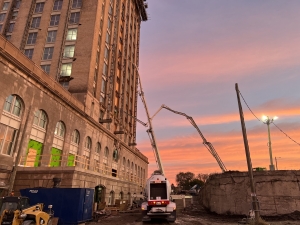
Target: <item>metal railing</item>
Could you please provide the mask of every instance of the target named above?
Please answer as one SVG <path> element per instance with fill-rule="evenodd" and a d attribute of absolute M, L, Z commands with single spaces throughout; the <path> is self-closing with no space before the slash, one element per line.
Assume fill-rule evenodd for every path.
<path fill-rule="evenodd" d="M 85 156 L 81 156 L 72 154 L 66 155 L 52 154 L 46 155 L 32 155 L 28 154 L 27 156 L 22 156 L 19 163 L 19 166 L 26 167 L 61 167 L 59 168 L 72 167 L 81 168 L 91 172 L 95 172 L 102 176 L 114 177 L 120 180 L 126 181 L 137 184 L 137 185 L 144 186 L 145 180 L 130 171 L 125 170 L 121 167 L 120 169 L 116 169 L 106 164 L 100 162 L 98 163 L 91 164 L 91 160 Z"/>

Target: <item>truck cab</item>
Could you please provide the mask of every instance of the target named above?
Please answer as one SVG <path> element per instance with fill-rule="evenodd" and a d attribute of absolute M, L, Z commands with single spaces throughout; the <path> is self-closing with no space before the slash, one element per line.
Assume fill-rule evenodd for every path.
<path fill-rule="evenodd" d="M 170 198 L 171 192 L 171 186 L 169 182 L 160 170 L 156 170 L 147 181 L 145 190 L 145 194 L 147 201 L 143 202 L 141 206 L 143 217 L 142 222 L 151 221 L 152 218 L 157 218 L 166 219 L 170 222 L 175 222 L 176 218 L 176 203 L 172 201 L 171 196 Z"/>

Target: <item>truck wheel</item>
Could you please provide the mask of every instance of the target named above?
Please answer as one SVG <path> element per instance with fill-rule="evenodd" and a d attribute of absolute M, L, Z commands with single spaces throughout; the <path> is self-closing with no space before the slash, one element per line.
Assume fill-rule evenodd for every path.
<path fill-rule="evenodd" d="M 171 214 L 167 220 L 169 221 L 167 222 L 172 222 L 172 223 L 176 221 L 176 210 L 174 210 Z"/>

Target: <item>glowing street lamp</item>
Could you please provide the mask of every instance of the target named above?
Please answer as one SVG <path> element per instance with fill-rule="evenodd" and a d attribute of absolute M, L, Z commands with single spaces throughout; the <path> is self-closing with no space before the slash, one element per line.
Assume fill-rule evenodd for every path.
<path fill-rule="evenodd" d="M 270 133 L 270 129 L 269 125 L 275 120 L 279 118 L 276 116 L 275 116 L 271 119 L 267 116 L 264 115 L 262 118 L 263 123 L 267 124 L 268 128 L 268 137 L 269 141 L 268 144 L 269 148 L 270 162 L 270 167 L 269 165 L 270 170 L 275 170 L 275 168 L 273 164 L 272 151 L 271 140 Z"/>

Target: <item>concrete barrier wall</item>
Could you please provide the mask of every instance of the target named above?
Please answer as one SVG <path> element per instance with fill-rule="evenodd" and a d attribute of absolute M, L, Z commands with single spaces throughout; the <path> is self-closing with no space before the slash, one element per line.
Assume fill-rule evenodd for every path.
<path fill-rule="evenodd" d="M 296 211 L 300 211 L 300 170 L 293 170 L 283 171 L 279 171 L 254 171 L 253 174 L 257 198 L 259 202 L 261 215 L 270 216 L 275 216 L 292 213 Z M 210 211 L 220 214 L 246 215 L 252 207 L 252 200 L 251 195 L 250 180 L 247 172 L 236 172 L 231 171 L 224 173 L 211 175 L 200 193 L 200 200 L 204 207 Z"/>

